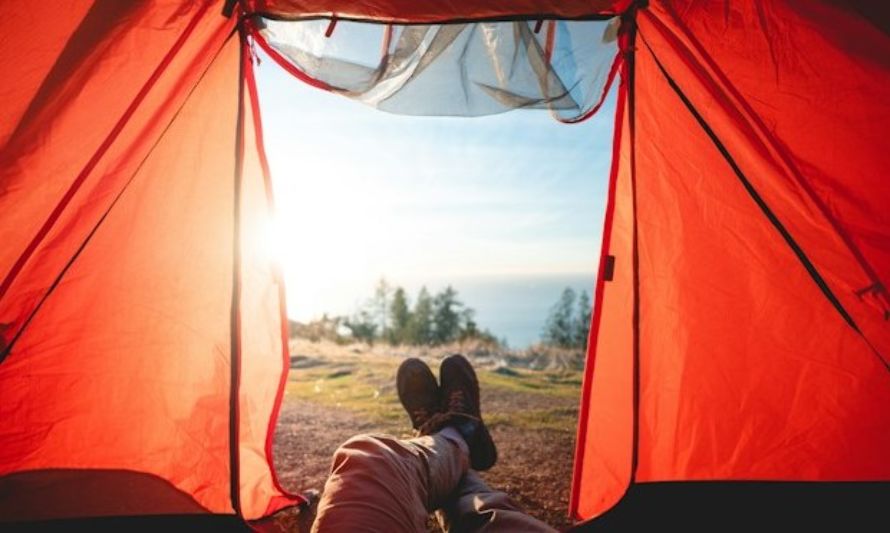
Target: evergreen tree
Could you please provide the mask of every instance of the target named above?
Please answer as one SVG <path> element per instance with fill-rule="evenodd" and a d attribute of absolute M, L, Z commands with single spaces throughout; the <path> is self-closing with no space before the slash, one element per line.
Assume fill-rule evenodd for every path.
<path fill-rule="evenodd" d="M 488 330 L 481 330 L 474 319 L 474 310 L 465 306 L 458 298 L 458 292 L 450 285 L 432 297 L 426 287 L 421 287 L 412 310 L 405 290 L 401 287 L 393 287 L 382 277 L 376 286 L 374 295 L 350 317 L 331 322 L 329 329 L 338 342 L 345 342 L 347 337 L 337 337 L 336 330 L 342 326 L 350 332 L 349 338 L 371 344 L 377 339 L 395 345 L 440 345 L 459 340 L 473 339 L 493 346 L 506 345 L 505 341 L 500 341 Z"/>
<path fill-rule="evenodd" d="M 474 310 L 468 307 L 464 307 L 460 313 L 460 319 L 461 323 L 460 328 L 460 339 L 462 340 L 475 338 L 480 336 L 480 332 L 474 318 L 475 314 Z"/>
<path fill-rule="evenodd" d="M 563 291 L 557 303 L 552 307 L 549 315 L 542 335 L 542 339 L 545 344 L 566 348 L 572 347 L 575 342 L 576 334 L 574 315 L 576 294 L 570 287 L 566 287 Z"/>
<path fill-rule="evenodd" d="M 371 312 L 366 309 L 362 309 L 353 316 L 344 321 L 344 326 L 350 331 L 351 335 L 355 340 L 368 343 L 371 346 L 376 338 L 377 330 L 377 325 L 375 322 L 375 318 Z"/>
<path fill-rule="evenodd" d="M 408 342 L 409 329 L 411 318 L 411 313 L 408 304 L 406 293 L 402 287 L 397 287 L 393 293 L 389 309 L 389 322 L 390 326 L 389 335 L 389 342 L 392 344 L 399 344 Z"/>
<path fill-rule="evenodd" d="M 411 315 L 408 338 L 410 344 L 419 345 L 427 345 L 431 343 L 433 339 L 433 307 L 432 300 L 426 287 L 422 287 L 417 297 L 413 311 Z"/>
<path fill-rule="evenodd" d="M 586 291 L 582 291 L 578 299 L 577 309 L 578 313 L 575 330 L 575 339 L 574 346 L 583 349 L 586 347 L 588 339 L 592 312 L 590 298 Z"/>
<path fill-rule="evenodd" d="M 449 285 L 443 291 L 436 295 L 433 301 L 433 344 L 440 345 L 456 340 L 460 332 L 460 316 L 458 309 L 463 305 L 457 299 L 457 292 Z"/>
<path fill-rule="evenodd" d="M 377 284 L 371 305 L 376 316 L 377 321 L 382 338 L 388 338 L 388 308 L 389 296 L 392 290 L 385 278 L 381 277 Z"/>

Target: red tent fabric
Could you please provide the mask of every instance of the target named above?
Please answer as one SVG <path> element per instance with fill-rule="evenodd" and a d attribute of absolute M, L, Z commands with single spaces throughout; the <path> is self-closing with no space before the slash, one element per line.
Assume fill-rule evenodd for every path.
<path fill-rule="evenodd" d="M 218 2 L 83 2 L 63 11 L 50 4 L 19 3 L 1 24 L 5 43 L 31 43 L 24 51 L 3 54 L 2 166 L 0 173 L 2 228 L 0 314 L 4 346 L 0 371 L 0 482 L 4 487 L 0 516 L 20 519 L 86 515 L 208 512 L 258 518 L 296 500 L 277 485 L 271 463 L 271 437 L 287 364 L 280 278 L 270 260 L 253 249 L 270 208 L 253 86 L 233 19 L 223 17 Z M 69 490 L 73 479 L 92 494 Z"/>
<path fill-rule="evenodd" d="M 853 10 L 822 3 L 794 2 L 715 4 L 675 1 L 653 3 L 638 12 L 633 62 L 626 64 L 606 231 L 579 430 L 572 510 L 578 517 L 596 517 L 617 502 L 632 483 L 695 480 L 763 480 L 838 481 L 890 479 L 890 389 L 887 281 L 890 190 L 882 172 L 890 146 L 884 133 L 890 121 L 890 38 L 878 25 Z M 602 274 L 606 259 L 614 266 L 611 280 Z"/>
<path fill-rule="evenodd" d="M 599 516 L 617 502 L 632 483 L 696 480 L 890 480 L 890 304 L 886 281 L 890 275 L 890 187 L 883 178 L 890 110 L 890 18 L 865 2 L 702 3 L 689 0 L 562 2 L 540 0 L 453 2 L 279 0 L 128 3 L 109 0 L 76 0 L 63 9 L 44 3 L 12 2 L 0 24 L 0 96 L 0 346 L 0 519 L 170 513 L 215 513 L 258 519 L 298 500 L 278 486 L 271 462 L 271 440 L 287 369 L 283 284 L 275 263 L 257 245 L 273 209 L 247 32 L 239 21 L 257 14 L 286 20 L 324 16 L 374 22 L 414 24 L 551 18 L 582 19 L 621 15 L 619 103 L 601 262 L 581 409 L 571 512 L 580 519 Z"/>

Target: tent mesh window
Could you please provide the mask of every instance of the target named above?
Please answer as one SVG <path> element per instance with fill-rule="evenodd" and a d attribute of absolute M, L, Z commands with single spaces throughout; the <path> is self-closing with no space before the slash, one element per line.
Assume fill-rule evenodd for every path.
<path fill-rule="evenodd" d="M 435 25 L 394 25 L 332 20 L 280 21 L 258 18 L 253 21 L 260 44 L 288 69 L 314 84 L 387 112 L 410 115 L 475 116 L 494 114 L 518 108 L 547 109 L 558 121 L 573 122 L 589 117 L 602 103 L 616 70 L 618 19 L 587 21 L 532 20 Z M 378 48 L 367 44 L 375 42 L 380 43 Z"/>

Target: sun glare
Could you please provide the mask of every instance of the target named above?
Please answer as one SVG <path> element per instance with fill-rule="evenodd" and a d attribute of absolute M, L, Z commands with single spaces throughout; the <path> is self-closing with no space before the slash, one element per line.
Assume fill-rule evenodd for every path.
<path fill-rule="evenodd" d="M 291 296 L 299 295 L 300 309 L 317 309 L 329 304 L 332 292 L 342 292 L 340 285 L 346 284 L 358 287 L 371 283 L 381 270 L 380 260 L 385 251 L 384 236 L 392 234 L 393 228 L 387 224 L 390 218 L 377 212 L 386 208 L 370 186 L 362 186 L 362 180 L 351 180 L 347 188 L 338 179 L 318 179 L 323 176 L 356 174 L 357 169 L 338 168 L 336 163 L 317 164 L 310 156 L 299 161 L 290 161 L 288 176 L 275 182 L 276 202 L 278 206 L 276 222 L 269 226 L 267 240 L 279 244 L 273 248 L 286 278 L 289 301 L 298 301 Z"/>
<path fill-rule="evenodd" d="M 611 139 L 611 122 L 597 118 L 579 126 L 566 127 L 553 121 L 546 112 L 516 112 L 477 118 L 393 116 L 302 84 L 265 59 L 259 67 L 261 104 L 277 208 L 276 228 L 270 233 L 287 285 L 288 315 L 303 322 L 325 313 L 350 314 L 363 302 L 381 277 L 416 291 L 423 285 L 431 288 L 453 284 L 465 291 L 471 277 L 575 274 L 594 271 L 602 209 L 602 192 L 610 151 L 590 141 Z"/>

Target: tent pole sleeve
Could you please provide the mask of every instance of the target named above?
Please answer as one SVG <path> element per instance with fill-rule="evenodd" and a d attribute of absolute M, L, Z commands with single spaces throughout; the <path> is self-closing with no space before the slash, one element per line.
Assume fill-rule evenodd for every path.
<path fill-rule="evenodd" d="M 632 384 L 632 410 L 633 414 L 632 429 L 632 446 L 630 476 L 630 486 L 636 483 L 637 470 L 639 462 L 639 433 L 640 389 L 640 307 L 639 252 L 637 204 L 636 143 L 635 111 L 636 89 L 635 79 L 636 67 L 637 26 L 636 19 L 637 9 L 634 9 L 628 21 L 629 50 L 628 59 L 628 124 L 630 144 L 630 169 L 632 212 L 632 338 L 633 373 Z"/>
<path fill-rule="evenodd" d="M 240 50 L 239 48 L 238 103 L 235 142 L 235 163 L 233 185 L 232 285 L 230 319 L 230 376 L 229 409 L 230 496 L 233 509 L 237 515 L 242 516 L 240 501 L 239 418 L 240 367 L 241 361 L 241 318 L 240 314 L 241 294 L 241 222 L 240 217 L 241 187 L 243 175 L 244 151 L 244 104 L 245 62 L 250 60 L 243 26 L 239 26 Z"/>

